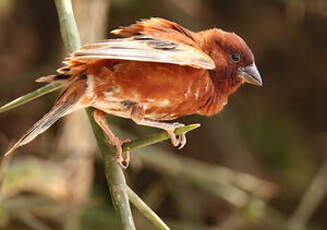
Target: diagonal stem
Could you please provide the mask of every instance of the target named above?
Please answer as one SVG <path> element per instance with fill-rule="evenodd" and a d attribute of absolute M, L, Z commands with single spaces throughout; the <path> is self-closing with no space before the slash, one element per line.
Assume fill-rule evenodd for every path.
<path fill-rule="evenodd" d="M 166 140 L 170 138 L 167 132 L 165 131 L 163 132 L 157 133 L 146 137 L 134 140 L 123 145 L 123 152 L 125 152 L 141 148 L 158 143 L 162 141 Z M 200 127 L 200 124 L 192 124 L 182 127 L 178 128 L 173 132 L 177 135 L 180 135 L 184 133 L 188 132 L 197 128 Z"/>
<path fill-rule="evenodd" d="M 112 198 L 113 204 L 120 218 L 122 226 L 122 229 L 135 229 L 132 214 L 130 208 L 126 187 L 127 187 L 124 175 L 121 167 L 117 164 L 114 146 L 109 146 L 107 142 L 104 134 L 101 129 L 94 120 L 92 115 L 93 109 L 87 109 L 87 113 L 89 118 L 100 150 L 101 150 L 105 166 L 105 172 L 108 184 Z"/>
<path fill-rule="evenodd" d="M 115 148 L 112 146 L 109 147 L 105 141 L 105 137 L 101 129 L 96 124 L 93 118 L 92 113 L 92 109 L 87 109 L 87 111 L 95 136 L 100 150 L 102 154 L 105 166 L 105 171 L 109 189 L 110 191 L 113 204 L 121 222 L 122 228 L 124 230 L 135 230 L 135 227 L 126 189 L 126 183 L 124 175 L 121 168 L 119 166 L 116 161 L 115 154 Z M 54 0 L 57 8 L 60 24 L 61 33 L 65 44 L 65 46 L 68 52 L 72 52 L 77 49 L 80 45 L 80 40 L 72 9 L 71 0 Z"/>
<path fill-rule="evenodd" d="M 138 210 L 156 226 L 160 229 L 163 230 L 170 230 L 170 229 L 159 217 L 151 208 L 147 206 L 147 205 L 132 189 L 127 186 L 127 192 L 130 200 Z"/>
<path fill-rule="evenodd" d="M 0 113 L 7 111 L 20 106 L 33 100 L 37 98 L 50 93 L 63 87 L 63 85 L 58 83 L 50 83 L 29 93 L 14 100 L 0 107 Z"/>

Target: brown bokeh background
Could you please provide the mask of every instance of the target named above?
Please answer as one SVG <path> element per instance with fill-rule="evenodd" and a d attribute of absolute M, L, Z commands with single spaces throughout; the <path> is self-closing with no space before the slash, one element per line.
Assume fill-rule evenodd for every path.
<path fill-rule="evenodd" d="M 327 229 L 327 201 L 324 195 L 327 189 L 327 166 L 326 162 L 327 144 L 327 121 L 326 117 L 327 81 L 326 69 L 327 57 L 327 2 L 323 0 L 251 0 L 245 1 L 229 0 L 164 0 L 160 1 L 140 0 L 73 0 L 74 7 L 83 42 L 99 40 L 110 36 L 109 31 L 117 26 L 130 24 L 139 19 L 154 16 L 167 18 L 195 31 L 216 27 L 235 32 L 245 39 L 254 52 L 258 68 L 264 80 L 264 88 L 246 85 L 233 95 L 222 113 L 213 117 L 190 116 L 178 120 L 185 123 L 201 123 L 202 127 L 188 134 L 188 144 L 183 150 L 177 151 L 166 142 L 141 150 L 140 154 L 132 155 L 132 163 L 126 174 L 128 182 L 173 229 L 306 229 Z M 83 113 L 64 118 L 35 141 L 19 150 L 10 165 L 9 178 L 4 189 L 4 202 L 0 211 L 0 224 L 5 230 L 38 229 L 31 222 L 36 221 L 36 226 L 52 229 L 118 229 L 117 221 L 111 203 L 103 171 L 103 165 Z M 52 1 L 36 0 L 31 1 L 1 0 L 0 5 L 0 101 L 2 105 L 41 86 L 33 81 L 39 76 L 53 73 L 65 55 L 59 29 L 55 5 Z M 244 204 L 237 198 L 234 204 L 220 189 L 232 197 L 238 197 L 234 189 L 229 190 L 220 183 L 210 190 L 210 184 L 194 182 L 193 174 L 174 175 L 175 166 L 182 168 L 190 163 L 192 170 L 210 174 L 207 170 L 213 165 L 219 169 L 223 166 L 235 173 L 244 173 L 274 184 L 258 184 L 247 191 L 248 198 L 254 196 L 254 203 L 249 200 Z M 57 92 L 0 115 L 0 147 L 1 153 L 50 108 Z M 158 131 L 153 129 L 141 127 L 123 119 L 108 117 L 118 134 L 141 137 Z M 135 210 L 135 220 L 139 229 L 156 229 Z M 198 168 L 187 161 L 185 157 L 205 164 Z M 246 177 L 240 177 L 241 183 L 250 186 Z M 155 155 L 159 152 L 168 156 L 157 159 Z M 173 159 L 179 159 L 180 166 L 172 165 Z M 262 188 L 263 196 L 256 194 Z M 217 175 L 211 174 L 213 181 Z M 160 163 L 168 167 L 161 168 Z"/>

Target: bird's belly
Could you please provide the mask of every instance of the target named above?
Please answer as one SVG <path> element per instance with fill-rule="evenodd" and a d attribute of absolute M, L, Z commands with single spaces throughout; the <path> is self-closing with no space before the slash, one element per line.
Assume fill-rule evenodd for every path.
<path fill-rule="evenodd" d="M 131 118 L 131 111 L 128 109 L 124 108 L 124 107 L 121 102 L 115 101 L 97 101 L 96 103 L 92 104 L 92 107 L 96 108 L 105 112 L 112 115 L 125 118 Z"/>
<path fill-rule="evenodd" d="M 108 91 L 103 94 L 97 95 L 95 100 L 90 105 L 105 112 L 112 115 L 116 116 L 130 119 L 132 110 L 136 105 L 142 109 L 145 119 L 156 120 L 158 121 L 163 120 L 172 120 L 182 116 L 198 113 L 199 107 L 208 96 L 201 94 L 199 96 L 195 93 L 190 93 L 175 94 L 174 97 L 170 97 L 170 94 L 166 94 L 159 97 L 151 97 L 152 95 L 148 95 L 148 97 L 144 97 L 140 94 L 126 95 L 118 90 L 118 92 L 113 93 Z"/>
<path fill-rule="evenodd" d="M 130 119 L 132 110 L 134 105 L 141 106 L 144 110 L 144 118 L 152 120 L 171 120 L 176 118 L 180 116 L 176 111 L 178 111 L 178 105 L 171 104 L 167 99 L 159 101 L 154 101 L 150 100 L 146 102 L 137 102 L 130 100 L 126 100 L 119 98 L 120 99 L 106 100 L 96 100 L 96 102 L 92 104 L 92 107 L 96 108 L 105 112 L 112 115 L 116 116 Z"/>
<path fill-rule="evenodd" d="M 196 113 L 201 105 L 204 99 L 212 90 L 212 82 L 206 71 L 174 65 L 149 63 L 128 62 L 124 62 L 117 66 L 115 72 L 109 73 L 105 73 L 103 76 L 98 73 L 90 73 L 88 76 L 88 97 L 93 98 L 91 106 L 99 109 L 113 115 L 126 118 L 131 118 L 131 112 L 135 104 L 144 109 L 144 118 L 154 120 L 171 120 L 182 116 Z"/>

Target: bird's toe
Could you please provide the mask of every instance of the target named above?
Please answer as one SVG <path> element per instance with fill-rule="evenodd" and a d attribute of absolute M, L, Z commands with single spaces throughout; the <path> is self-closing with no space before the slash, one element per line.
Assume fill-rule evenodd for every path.
<path fill-rule="evenodd" d="M 186 145 L 187 141 L 185 133 L 184 133 L 180 135 L 179 136 L 179 143 L 180 141 L 178 149 L 181 149 Z"/>

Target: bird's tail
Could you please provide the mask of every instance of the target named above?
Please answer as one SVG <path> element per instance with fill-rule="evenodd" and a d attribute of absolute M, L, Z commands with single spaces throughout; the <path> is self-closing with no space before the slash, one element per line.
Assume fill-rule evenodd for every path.
<path fill-rule="evenodd" d="M 68 82 L 72 75 L 70 74 L 66 74 L 62 73 L 62 74 L 49 75 L 40 77 L 41 78 L 36 79 L 36 82 L 43 83 L 57 82 L 60 83 L 66 83 Z"/>
<path fill-rule="evenodd" d="M 27 144 L 37 137 L 37 136 L 45 131 L 50 127 L 58 120 L 65 115 L 70 113 L 78 109 L 84 107 L 79 104 L 79 102 L 85 91 L 86 87 L 86 80 L 81 78 L 74 82 L 66 89 L 61 93 L 57 100 L 55 104 L 48 113 L 43 116 L 39 121 L 34 124 L 32 128 L 25 133 L 18 141 L 18 142 L 5 153 L 5 157 L 6 156 L 14 152 L 18 148 L 23 145 Z"/>

